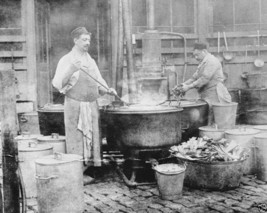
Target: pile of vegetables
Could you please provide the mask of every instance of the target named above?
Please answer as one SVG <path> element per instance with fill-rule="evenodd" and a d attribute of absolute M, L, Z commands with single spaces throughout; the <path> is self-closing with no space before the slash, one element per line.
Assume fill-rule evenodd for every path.
<path fill-rule="evenodd" d="M 171 147 L 170 150 L 171 155 L 180 158 L 189 160 L 209 162 L 224 161 L 238 161 L 247 158 L 249 154 L 249 150 L 239 146 L 236 142 L 232 140 L 222 139 L 218 141 L 214 141 L 213 139 L 206 137 L 200 138 L 192 137 L 186 142 L 184 142 L 180 145 Z"/>

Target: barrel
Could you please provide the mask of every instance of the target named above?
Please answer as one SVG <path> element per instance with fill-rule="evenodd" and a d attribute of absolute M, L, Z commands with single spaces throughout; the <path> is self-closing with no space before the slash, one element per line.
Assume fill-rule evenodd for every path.
<path fill-rule="evenodd" d="M 242 128 L 227 130 L 225 132 L 225 138 L 229 140 L 233 140 L 241 147 L 247 149 L 248 153 L 249 151 L 249 156 L 247 160 L 245 161 L 244 166 L 244 174 L 255 174 L 257 169 L 256 163 L 255 150 L 255 145 L 254 136 L 260 132 L 261 131 L 252 128 L 248 128 L 244 127 Z"/>
<path fill-rule="evenodd" d="M 35 178 L 35 160 L 39 158 L 44 156 L 51 155 L 53 152 L 52 146 L 45 144 L 37 144 L 37 142 L 30 142 L 27 144 L 21 144 L 18 148 L 18 153 L 19 161 L 21 169 L 22 176 L 24 183 L 27 198 L 35 198 L 37 195 L 36 183 Z"/>
<path fill-rule="evenodd" d="M 37 140 L 39 143 L 48 144 L 50 144 L 53 148 L 54 153 L 55 152 L 66 153 L 66 141 L 65 136 L 61 136 L 57 133 L 53 133 L 49 136 L 46 136 L 38 137 Z"/>
<path fill-rule="evenodd" d="M 240 99 L 241 111 L 242 123 L 246 124 L 255 125 L 262 125 L 267 124 L 267 89 L 265 88 L 260 88 L 256 89 L 242 89 L 240 93 Z"/>
<path fill-rule="evenodd" d="M 265 132 L 266 133 L 261 133 L 255 136 L 255 149 L 257 164 L 257 175 L 258 179 L 263 181 L 267 181 L 267 154 L 266 156 L 267 150 L 267 133 Z"/>
<path fill-rule="evenodd" d="M 82 156 L 71 154 L 54 153 L 54 155 L 51 155 L 35 160 L 36 168 L 37 199 L 38 213 L 57 213 L 61 212 L 82 213 L 84 209 L 83 180 L 83 167 Z"/>

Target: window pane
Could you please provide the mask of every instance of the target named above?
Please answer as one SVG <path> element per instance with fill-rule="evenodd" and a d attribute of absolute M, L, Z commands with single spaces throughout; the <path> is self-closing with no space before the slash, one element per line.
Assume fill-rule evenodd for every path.
<path fill-rule="evenodd" d="M 4 30 L 5 29 L 1 29 L 1 34 L 20 34 L 20 32 L 21 30 L 17 28 L 21 28 L 21 1 L 19 0 L 1 0 L 0 7 L 0 28 L 7 28 Z"/>
<path fill-rule="evenodd" d="M 133 26 L 145 26 L 147 25 L 146 14 L 146 1 L 142 0 L 132 0 L 132 22 Z"/>
<path fill-rule="evenodd" d="M 228 31 L 233 28 L 233 0 L 223 0 L 225 1 L 220 0 L 216 0 L 214 1 L 213 14 L 214 19 L 213 21 L 214 27 L 214 31 Z"/>
<path fill-rule="evenodd" d="M 155 0 L 155 26 L 170 26 L 170 0 Z"/>
<path fill-rule="evenodd" d="M 236 24 L 255 23 L 259 23 L 260 18 L 259 17 L 259 0 L 235 0 L 235 20 Z"/>

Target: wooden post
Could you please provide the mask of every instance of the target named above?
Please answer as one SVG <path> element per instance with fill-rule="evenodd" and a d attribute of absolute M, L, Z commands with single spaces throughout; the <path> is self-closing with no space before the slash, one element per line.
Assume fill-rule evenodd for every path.
<path fill-rule="evenodd" d="M 36 68 L 37 70 L 36 48 L 36 44 L 35 17 L 35 0 L 22 0 L 23 10 L 24 13 L 23 18 L 25 18 L 24 22 L 26 23 L 25 27 L 26 27 L 25 31 L 26 37 L 27 59 L 28 87 L 28 100 L 32 100 L 36 109 L 37 105 L 37 73 Z"/>
<path fill-rule="evenodd" d="M 126 42 L 127 56 L 127 68 L 128 84 L 129 98 L 129 102 L 136 102 L 137 98 L 137 91 L 135 79 L 135 73 L 133 59 L 132 37 L 132 32 L 130 24 L 130 19 L 129 4 L 129 0 L 122 0 L 122 7 L 123 19 L 124 33 Z"/>
<path fill-rule="evenodd" d="M 17 176 L 17 167 L 18 169 L 17 156 L 18 152 L 17 150 L 17 146 L 13 139 L 13 135 L 16 135 L 17 131 L 17 123 L 16 104 L 15 81 L 15 74 L 14 70 L 10 70 L 6 71 L 0 71 L 0 103 L 1 131 L 2 129 L 1 139 L 3 146 L 3 153 L 2 157 L 3 161 L 3 180 L 4 186 L 3 190 L 4 204 L 4 212 L 13 213 L 19 212 L 19 188 Z"/>
<path fill-rule="evenodd" d="M 117 61 L 116 66 L 117 64 L 116 71 L 116 90 L 118 94 L 118 96 L 122 96 L 123 77 L 123 71 L 124 53 L 124 44 L 123 29 L 122 10 L 122 0 L 119 0 L 118 7 L 118 21 L 117 40 Z"/>

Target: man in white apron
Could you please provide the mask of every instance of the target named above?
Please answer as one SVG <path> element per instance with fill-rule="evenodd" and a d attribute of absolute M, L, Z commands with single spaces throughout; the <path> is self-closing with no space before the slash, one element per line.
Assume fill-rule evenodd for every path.
<path fill-rule="evenodd" d="M 108 94 L 116 94 L 115 90 L 108 87 L 105 81 L 102 77 L 98 68 L 95 62 L 88 53 L 88 49 L 90 45 L 91 34 L 83 27 L 79 27 L 70 32 L 74 42 L 74 46 L 71 51 L 60 59 L 58 63 L 55 75 L 52 82 L 53 86 L 61 93 L 65 94 L 64 109 L 64 116 L 66 139 L 66 143 L 67 153 L 75 154 L 83 156 L 85 166 L 84 171 L 89 166 L 101 166 L 101 138 L 99 124 L 99 114 L 97 100 L 101 95 Z M 93 179 L 88 176 L 84 176 L 84 184 L 90 183 Z M 97 83 L 93 78 L 97 79 L 104 87 Z"/>
<path fill-rule="evenodd" d="M 186 92 L 191 89 L 196 88 L 199 94 L 201 99 L 205 100 L 209 105 L 209 110 L 208 125 L 212 125 L 214 121 L 214 117 L 212 109 L 212 103 L 231 103 L 231 96 L 223 83 L 225 79 L 220 61 L 214 56 L 208 52 L 206 43 L 196 43 L 194 47 L 193 55 L 198 62 L 199 60 L 199 64 L 196 71 L 191 78 L 184 82 L 181 86 L 177 86 L 174 90 L 182 90 L 179 92 Z"/>

